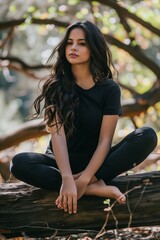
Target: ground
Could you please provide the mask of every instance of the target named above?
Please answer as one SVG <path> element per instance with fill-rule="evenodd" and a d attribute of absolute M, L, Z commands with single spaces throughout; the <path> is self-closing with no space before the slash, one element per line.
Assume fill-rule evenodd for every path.
<path fill-rule="evenodd" d="M 153 227 L 140 227 L 115 230 L 109 230 L 100 236 L 99 237 L 94 234 L 96 233 L 92 233 L 88 234 L 89 233 L 74 234 L 67 236 L 54 236 L 43 238 L 21 238 L 23 237 L 17 238 L 13 238 L 9 240 L 160 240 L 160 226 L 155 226 Z"/>

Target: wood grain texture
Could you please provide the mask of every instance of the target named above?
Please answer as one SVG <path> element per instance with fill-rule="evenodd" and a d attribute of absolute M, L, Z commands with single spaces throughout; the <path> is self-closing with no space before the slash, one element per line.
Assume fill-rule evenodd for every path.
<path fill-rule="evenodd" d="M 78 214 L 71 214 L 65 213 L 57 208 L 54 203 L 58 193 L 46 190 L 35 188 L 22 182 L 18 183 L 6 183 L 0 185 L 0 235 L 8 238 L 18 236 L 42 237 L 46 236 L 59 235 L 92 231 L 98 231 L 102 228 L 107 216 L 107 220 L 104 229 L 108 229 L 138 226 L 152 226 L 160 224 L 160 172 L 159 171 L 118 177 L 114 179 L 111 184 L 118 186 L 123 192 L 128 192 L 127 197 L 127 204 L 121 205 L 112 200 L 111 203 L 111 210 L 107 211 L 103 211 L 109 206 L 104 205 L 104 199 L 102 198 L 90 196 L 86 197 L 87 196 L 82 197 L 78 202 Z"/>

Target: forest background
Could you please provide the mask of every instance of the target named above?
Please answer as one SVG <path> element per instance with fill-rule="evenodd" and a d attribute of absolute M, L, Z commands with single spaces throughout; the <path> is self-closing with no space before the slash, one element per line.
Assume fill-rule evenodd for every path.
<path fill-rule="evenodd" d="M 19 0 L 0 0 L 0 117 L 0 165 L 1 181 L 8 179 L 8 163 L 15 153 L 23 151 L 32 151 L 44 152 L 49 138 L 45 131 L 42 131 L 43 125 L 40 119 L 32 121 L 27 117 L 35 111 L 31 105 L 39 93 L 38 83 L 48 74 L 50 66 L 46 66 L 46 62 L 53 49 L 58 43 L 62 37 L 67 26 L 71 23 L 80 20 L 89 20 L 95 22 L 101 30 L 110 46 L 112 52 L 114 64 L 118 72 L 118 77 L 114 77 L 121 87 L 123 114 L 119 121 L 114 140 L 115 143 L 137 127 L 147 125 L 154 128 L 160 139 L 160 28 L 160 2 L 156 0 L 135 1 L 137 0 L 116 1 L 112 0 L 87 1 L 70 0 L 66 1 L 62 0 L 58 1 L 52 0 L 43 1 L 37 0 L 29 0 L 25 1 Z M 152 168 L 159 169 L 159 148 L 151 155 L 149 163 L 153 163 Z M 150 170 L 150 164 L 148 165 L 146 170 Z"/>
<path fill-rule="evenodd" d="M 96 1 L 86 0 L 82 1 L 76 0 L 48 0 L 44 1 L 38 0 L 0 0 L 0 181 L 4 182 L 8 180 L 10 176 L 9 169 L 9 164 L 14 154 L 24 151 L 29 151 L 44 152 L 50 137 L 44 129 L 44 124 L 41 119 L 34 120 L 30 120 L 28 116 L 34 112 L 32 104 L 39 93 L 39 81 L 44 78 L 49 71 L 51 65 L 46 65 L 46 62 L 53 49 L 58 43 L 64 34 L 66 28 L 69 24 L 79 20 L 89 20 L 97 24 L 106 38 L 112 52 L 114 64 L 118 71 L 118 75 L 114 80 L 118 82 L 121 88 L 122 94 L 122 101 L 123 115 L 119 120 L 114 139 L 114 143 L 120 140 L 127 134 L 136 128 L 146 125 L 153 127 L 157 134 L 159 140 L 158 145 L 154 152 L 149 156 L 143 164 L 133 170 L 133 172 L 141 172 L 155 170 L 160 170 L 160 59 L 160 4 L 159 0 L 126 0 L 122 1 L 110 0 L 102 0 Z"/>

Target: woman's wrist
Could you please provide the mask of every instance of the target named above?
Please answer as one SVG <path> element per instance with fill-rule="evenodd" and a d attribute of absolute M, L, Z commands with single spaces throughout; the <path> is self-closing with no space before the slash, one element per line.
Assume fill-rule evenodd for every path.
<path fill-rule="evenodd" d="M 87 174 L 84 172 L 83 172 L 79 178 L 84 182 L 87 184 L 90 182 L 91 177 Z"/>
<path fill-rule="evenodd" d="M 73 179 L 73 175 L 71 174 L 69 174 L 65 175 L 67 174 L 62 174 L 61 176 L 63 181 L 64 180 L 70 180 L 68 179 L 72 180 Z"/>

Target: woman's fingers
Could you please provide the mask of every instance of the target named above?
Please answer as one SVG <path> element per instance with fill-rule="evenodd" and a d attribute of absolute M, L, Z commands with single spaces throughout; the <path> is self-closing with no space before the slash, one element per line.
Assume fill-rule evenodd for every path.
<path fill-rule="evenodd" d="M 62 199 L 60 195 L 56 200 L 55 203 L 58 208 L 63 209 L 62 202 L 62 200 L 60 199 Z"/>
<path fill-rule="evenodd" d="M 76 213 L 77 211 L 77 196 L 71 195 L 69 194 L 66 198 L 66 195 L 63 201 L 63 207 L 65 212 L 67 212 L 68 210 L 69 214 Z"/>
<path fill-rule="evenodd" d="M 69 212 L 70 214 L 78 212 L 77 211 L 77 197 L 75 196 L 67 195 L 69 196 L 64 195 L 62 196 L 60 196 L 56 199 L 55 204 L 56 204 L 58 208 L 64 209 L 65 212 Z"/>
<path fill-rule="evenodd" d="M 77 196 L 74 196 L 73 199 L 73 206 L 72 204 L 73 208 L 73 213 L 76 213 L 77 211 Z"/>
<path fill-rule="evenodd" d="M 68 205 L 67 207 L 68 200 L 66 195 L 63 195 L 62 198 L 62 205 L 65 212 L 69 211 L 68 210 Z"/>
<path fill-rule="evenodd" d="M 72 196 L 68 196 L 68 210 L 69 214 L 71 214 L 73 209 L 72 208 Z"/>
<path fill-rule="evenodd" d="M 60 197 L 59 195 L 55 202 L 56 205 L 58 205 L 60 201 L 60 199 L 59 201 Z"/>
<path fill-rule="evenodd" d="M 68 211 L 70 214 L 78 212 L 77 211 L 77 196 L 73 196 L 75 195 L 71 196 L 68 196 Z"/>

